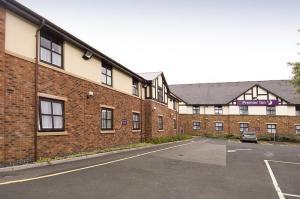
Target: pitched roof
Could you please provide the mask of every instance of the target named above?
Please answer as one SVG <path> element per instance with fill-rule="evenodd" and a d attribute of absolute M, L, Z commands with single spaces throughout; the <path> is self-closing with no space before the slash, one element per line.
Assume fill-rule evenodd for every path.
<path fill-rule="evenodd" d="M 150 72 L 142 73 L 138 73 L 138 75 L 142 77 L 148 81 L 151 81 L 158 77 L 161 73 L 162 75 L 162 72 L 160 71 L 158 72 Z"/>
<path fill-rule="evenodd" d="M 134 77 L 140 80 L 144 81 L 144 79 L 137 74 L 106 55 L 86 43 L 53 23 L 48 20 L 15 0 L 0 0 L 1 5 L 3 4 L 6 8 L 35 24 L 53 32 L 60 36 L 65 40 L 71 43 L 81 49 L 93 53 L 94 56 L 99 58 L 111 64 L 115 67 L 129 75 Z"/>
<path fill-rule="evenodd" d="M 300 94 L 296 92 L 296 88 L 292 84 L 290 80 L 271 80 L 267 81 L 255 81 L 235 82 L 213 83 L 184 84 L 176 85 L 170 85 L 170 90 L 189 104 L 201 104 L 205 105 L 222 104 L 227 104 L 231 101 L 245 92 L 253 86 L 257 85 L 265 89 L 292 104 L 300 104 Z"/>

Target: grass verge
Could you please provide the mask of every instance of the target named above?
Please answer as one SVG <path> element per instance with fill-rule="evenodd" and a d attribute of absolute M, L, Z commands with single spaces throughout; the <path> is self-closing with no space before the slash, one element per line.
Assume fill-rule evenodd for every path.
<path fill-rule="evenodd" d="M 191 139 L 193 137 L 190 135 L 186 135 L 187 134 L 183 135 L 169 136 L 160 137 L 152 138 L 148 140 L 147 139 L 147 143 L 155 144 L 159 144 L 164 143 L 173 142 L 183 140 Z"/>

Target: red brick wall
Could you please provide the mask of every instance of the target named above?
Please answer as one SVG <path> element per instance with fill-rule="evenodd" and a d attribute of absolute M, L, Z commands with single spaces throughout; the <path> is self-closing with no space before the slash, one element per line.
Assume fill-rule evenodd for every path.
<path fill-rule="evenodd" d="M 39 70 L 39 92 L 51 95 L 68 98 L 65 104 L 65 124 L 68 135 L 58 135 L 38 136 L 37 143 L 37 147 L 38 157 L 47 157 L 62 156 L 73 153 L 126 144 L 140 142 L 141 138 L 150 137 L 170 135 L 176 134 L 176 130 L 173 130 L 173 117 L 176 117 L 176 111 L 169 109 L 166 106 L 151 100 L 142 100 L 84 80 L 40 65 Z M 5 111 L 5 132 L 7 136 L 5 138 L 6 164 L 32 161 L 34 157 L 34 75 L 34 63 L 29 62 L 13 56 L 6 54 L 5 61 L 6 96 Z M 114 107 L 114 123 L 115 133 L 101 133 L 100 126 L 100 105 L 110 106 Z M 132 111 L 137 111 L 142 113 L 142 132 L 132 132 Z M 158 131 L 157 120 L 159 114 L 164 115 L 164 131 Z M 93 91 L 94 97 L 87 98 L 88 91 Z M 128 124 L 124 126 L 120 125 L 123 119 L 127 120 Z"/>
<path fill-rule="evenodd" d="M 4 117 L 4 108 L 5 90 L 4 86 L 5 80 L 4 76 L 5 56 L 5 50 L 4 52 L 5 44 L 5 11 L 3 7 L 0 7 L 0 165 L 4 163 Z"/>
<path fill-rule="evenodd" d="M 160 137 L 164 136 L 175 135 L 177 134 L 177 129 L 174 129 L 173 120 L 173 119 L 177 117 L 177 112 L 174 110 L 168 108 L 167 106 L 153 100 L 148 99 L 150 100 L 145 100 L 145 103 L 147 108 L 145 112 L 146 116 L 146 138 Z M 161 131 L 158 129 L 158 118 L 159 114 L 163 116 L 163 125 L 164 129 L 165 130 Z"/>
<path fill-rule="evenodd" d="M 224 133 L 229 133 L 239 135 L 240 133 L 239 126 L 239 122 L 249 122 L 249 130 L 254 132 L 258 126 L 259 129 L 258 134 L 267 134 L 267 127 L 266 123 L 277 123 L 277 134 L 280 135 L 287 134 L 291 134 L 295 135 L 295 124 L 300 124 L 300 116 L 269 116 L 239 115 L 202 115 L 184 114 L 180 114 L 179 116 L 180 120 L 179 126 L 184 128 L 185 132 L 186 133 L 194 135 L 200 135 L 206 133 L 217 134 L 222 132 L 216 132 L 214 125 L 215 121 L 224 121 Z M 192 130 L 192 121 L 201 121 L 201 130 Z"/>

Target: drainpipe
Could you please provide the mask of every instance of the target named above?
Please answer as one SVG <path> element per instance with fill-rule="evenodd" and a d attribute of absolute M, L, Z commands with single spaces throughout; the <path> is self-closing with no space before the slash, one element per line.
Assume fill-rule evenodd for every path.
<path fill-rule="evenodd" d="M 140 141 L 142 144 L 143 140 L 143 92 L 144 86 L 141 82 L 140 85 L 141 90 L 140 94 L 141 92 L 140 97 L 140 111 L 141 109 L 140 116 L 140 131 L 141 129 L 140 137 Z"/>
<path fill-rule="evenodd" d="M 38 123 L 39 105 L 38 90 L 38 86 L 39 68 L 38 64 L 39 56 L 39 37 L 40 31 L 45 24 L 45 20 L 43 19 L 41 23 L 36 32 L 36 36 L 35 34 L 36 40 L 36 51 L 35 68 L 35 118 L 34 116 L 35 122 L 35 126 L 34 131 L 35 129 L 34 136 L 34 160 L 37 161 L 37 141 Z"/>

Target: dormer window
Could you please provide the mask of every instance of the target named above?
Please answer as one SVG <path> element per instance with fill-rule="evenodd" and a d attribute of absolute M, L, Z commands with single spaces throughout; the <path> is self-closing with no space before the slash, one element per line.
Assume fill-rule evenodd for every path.
<path fill-rule="evenodd" d="M 40 42 L 40 61 L 43 62 L 47 63 L 59 68 L 62 68 L 62 57 L 63 57 L 62 53 L 63 49 L 62 46 L 62 42 L 49 36 L 42 34 L 41 33 Z"/>

